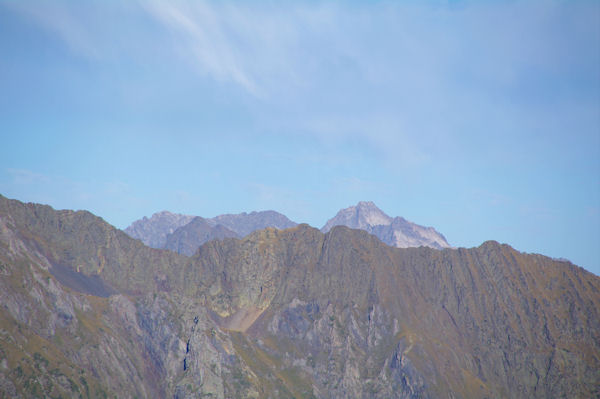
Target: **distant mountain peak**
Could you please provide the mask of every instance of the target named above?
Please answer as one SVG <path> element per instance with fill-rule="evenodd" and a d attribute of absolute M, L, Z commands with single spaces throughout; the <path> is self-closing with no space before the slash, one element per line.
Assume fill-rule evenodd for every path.
<path fill-rule="evenodd" d="M 166 242 L 167 235 L 172 233 L 177 229 L 189 223 L 195 216 L 172 213 L 165 210 L 155 213 L 149 218 L 145 216 L 141 219 L 134 222 L 123 231 L 133 238 L 139 239 L 147 245 L 156 248 L 162 248 Z"/>
<path fill-rule="evenodd" d="M 431 227 L 424 227 L 411 222 L 401 217 L 392 218 L 375 205 L 372 201 L 359 201 L 357 205 L 346 208 L 339 211 L 336 216 L 329 220 L 321 230 L 327 232 L 336 225 L 343 225 L 351 228 L 364 230 L 376 236 L 386 244 L 398 247 L 413 247 L 426 246 L 438 249 L 450 247 L 444 236 Z"/>
<path fill-rule="evenodd" d="M 165 248 L 183 255 L 190 256 L 194 254 L 200 245 L 208 241 L 216 239 L 222 239 L 230 237 L 237 238 L 238 236 L 235 232 L 219 224 L 215 224 L 212 220 L 203 218 L 198 216 L 193 219 L 187 224 L 177 229 L 173 232 L 167 235 L 166 239 Z"/>
<path fill-rule="evenodd" d="M 349 209 L 355 208 L 357 214 L 359 219 L 368 224 L 373 226 L 378 225 L 388 225 L 392 223 L 392 218 L 385 213 L 372 202 L 370 201 L 361 201 L 354 207 L 347 208 Z"/>
<path fill-rule="evenodd" d="M 330 219 L 321 230 L 326 232 L 336 225 L 344 225 L 351 228 L 367 230 L 369 226 L 386 225 L 391 224 L 392 219 L 380 209 L 371 201 L 360 201 L 357 205 L 346 208 L 339 211 L 334 218 Z"/>
<path fill-rule="evenodd" d="M 166 248 L 182 254 L 192 255 L 198 247 L 209 240 L 230 237 L 243 237 L 256 230 L 272 227 L 279 229 L 284 229 L 296 226 L 296 223 L 290 220 L 284 215 L 272 210 L 266 211 L 253 211 L 249 213 L 245 212 L 237 214 L 227 214 L 216 216 L 212 218 L 205 218 L 162 211 L 154 213 L 150 218 L 144 217 L 132 223 L 125 231 L 131 237 L 139 239 L 147 245 L 156 248 Z"/>

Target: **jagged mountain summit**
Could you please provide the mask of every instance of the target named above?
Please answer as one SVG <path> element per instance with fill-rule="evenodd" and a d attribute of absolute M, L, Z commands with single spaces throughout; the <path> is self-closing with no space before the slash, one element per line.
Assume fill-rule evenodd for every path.
<path fill-rule="evenodd" d="M 197 248 L 209 240 L 230 237 L 243 237 L 255 231 L 269 227 L 280 229 L 284 229 L 296 226 L 296 223 L 288 219 L 285 215 L 270 210 L 257 212 L 234 214 L 225 214 L 210 218 L 171 213 L 167 211 L 156 213 L 150 218 L 145 217 L 134 222 L 124 230 L 129 236 L 140 240 L 145 244 L 151 247 L 161 249 L 168 249 L 189 256 L 193 255 Z"/>
<path fill-rule="evenodd" d="M 167 235 L 172 233 L 178 228 L 185 225 L 194 219 L 195 216 L 172 213 L 168 211 L 163 211 L 153 214 L 149 219 L 145 216 L 141 219 L 134 222 L 124 230 L 129 236 L 141 240 L 144 244 L 153 248 L 164 248 L 166 241 Z"/>
<path fill-rule="evenodd" d="M 386 244 L 400 248 L 425 246 L 438 249 L 447 248 L 451 248 L 444 236 L 432 227 L 424 227 L 411 222 L 401 217 L 391 217 L 386 214 L 372 202 L 362 201 L 356 205 L 340 210 L 333 219 L 328 220 L 321 230 L 325 233 L 335 226 L 343 225 L 351 228 L 364 230 L 377 237 Z"/>
<path fill-rule="evenodd" d="M 241 238 L 255 231 L 269 227 L 284 229 L 296 226 L 296 224 L 284 215 L 274 211 L 267 211 L 221 215 L 211 218 L 204 218 L 162 211 L 134 222 L 124 230 L 131 237 L 139 239 L 147 245 L 155 248 L 172 250 L 190 257 L 201 245 L 210 240 L 231 237 Z M 335 226 L 341 225 L 356 229 L 364 230 L 376 236 L 386 244 L 401 248 L 426 246 L 438 249 L 450 247 L 444 236 L 431 227 L 420 226 L 401 217 L 391 217 L 386 214 L 372 202 L 363 201 L 354 206 L 341 210 L 320 229 L 325 233 Z"/>
<path fill-rule="evenodd" d="M 29 397 L 292 398 L 509 398 L 598 397 L 600 376 L 600 278 L 574 265 L 540 255 L 526 254 L 492 241 L 470 249 L 394 248 L 365 232 L 338 225 L 325 234 L 304 224 L 285 230 L 263 229 L 240 239 L 210 240 L 191 257 L 148 247 L 86 211 L 57 211 L 47 206 L 0 198 L 0 397 Z"/>

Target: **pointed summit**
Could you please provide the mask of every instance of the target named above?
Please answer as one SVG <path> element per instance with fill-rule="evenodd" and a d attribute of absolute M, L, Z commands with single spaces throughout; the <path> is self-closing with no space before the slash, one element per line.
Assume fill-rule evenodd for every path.
<path fill-rule="evenodd" d="M 431 227 L 424 227 L 411 222 L 401 217 L 392 218 L 386 214 L 371 201 L 361 201 L 356 206 L 352 206 L 341 210 L 333 218 L 329 220 L 321 230 L 325 233 L 335 226 L 339 225 L 343 225 L 351 228 L 364 230 L 376 236 L 386 244 L 402 248 L 411 247 L 427 246 L 438 249 L 446 248 L 450 247 L 444 236 Z"/>
<path fill-rule="evenodd" d="M 352 228 L 366 230 L 370 227 L 381 225 L 390 225 L 393 219 L 387 215 L 372 202 L 370 201 L 360 201 L 357 205 L 346 208 L 339 211 L 334 218 L 330 219 L 321 230 L 322 232 L 326 233 L 332 228 L 337 225 L 343 225 Z"/>

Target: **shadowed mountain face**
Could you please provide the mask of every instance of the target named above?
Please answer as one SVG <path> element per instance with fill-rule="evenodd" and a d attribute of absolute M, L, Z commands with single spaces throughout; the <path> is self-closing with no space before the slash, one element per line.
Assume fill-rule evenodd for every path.
<path fill-rule="evenodd" d="M 257 230 L 261 230 L 267 228 L 285 229 L 293 227 L 297 225 L 297 223 L 291 221 L 284 215 L 274 211 L 261 211 L 259 212 L 255 212 L 236 214 L 230 214 L 220 215 L 210 219 L 213 223 L 222 225 L 235 232 L 241 237 L 243 237 Z"/>
<path fill-rule="evenodd" d="M 220 224 L 214 225 L 205 219 L 200 217 L 196 217 L 187 224 L 179 228 L 172 233 L 167 235 L 166 243 L 163 248 L 188 256 L 192 256 L 201 245 L 208 241 L 216 239 L 221 239 L 229 237 L 233 237 L 237 238 L 239 235 Z"/>
<path fill-rule="evenodd" d="M 325 233 L 335 226 L 343 225 L 351 228 L 364 230 L 378 237 L 380 240 L 389 245 L 402 248 L 426 246 L 438 249 L 446 248 L 450 247 L 444 236 L 431 227 L 425 227 L 412 223 L 401 217 L 391 218 L 378 208 L 377 208 L 373 202 L 360 202 L 356 205 L 339 211 L 335 217 L 329 220 L 321 230 Z"/>
<path fill-rule="evenodd" d="M 20 203 L 0 197 L 0 371 L 0 396 L 15 397 L 61 396 L 176 397 L 260 398 L 305 397 L 330 398 L 597 397 L 600 372 L 600 278 L 576 266 L 539 255 L 523 254 L 492 241 L 471 249 L 392 248 L 363 231 L 337 227 L 325 234 L 304 224 L 287 230 L 264 229 L 239 240 L 230 238 L 205 243 L 192 258 L 147 247 L 87 212 L 55 211 L 46 206 Z"/>

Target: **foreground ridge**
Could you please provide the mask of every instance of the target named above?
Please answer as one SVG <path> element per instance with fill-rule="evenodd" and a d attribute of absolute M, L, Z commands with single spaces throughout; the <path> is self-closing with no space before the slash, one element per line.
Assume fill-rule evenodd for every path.
<path fill-rule="evenodd" d="M 600 378 L 600 278 L 576 266 L 539 255 L 521 254 L 509 246 L 490 241 L 472 249 L 393 248 L 363 231 L 336 226 L 325 234 L 304 224 L 284 230 L 268 228 L 239 239 L 231 238 L 207 242 L 191 257 L 147 247 L 88 212 L 56 211 L 45 205 L 27 204 L 0 197 L 0 354 L 0 396 L 15 397 L 57 396 L 190 397 L 246 398 L 315 397 L 320 398 L 597 397 Z"/>

